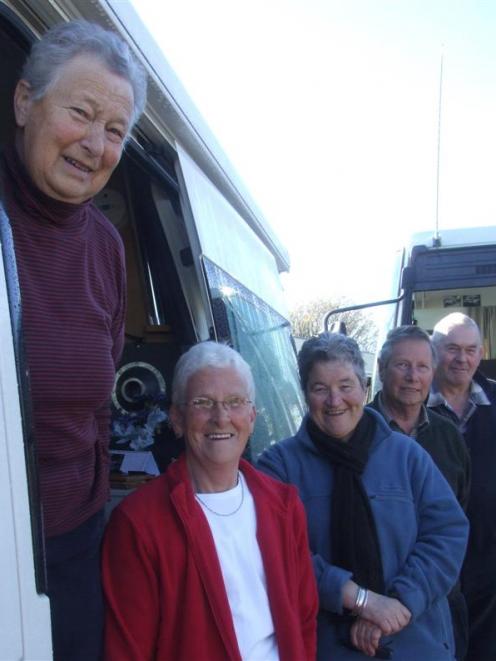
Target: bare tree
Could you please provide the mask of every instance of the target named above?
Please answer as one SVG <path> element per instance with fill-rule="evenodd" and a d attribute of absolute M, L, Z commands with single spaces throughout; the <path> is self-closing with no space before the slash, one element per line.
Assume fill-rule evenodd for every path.
<path fill-rule="evenodd" d="M 344 298 L 335 300 L 319 298 L 297 306 L 290 313 L 293 336 L 307 338 L 317 334 L 323 330 L 323 319 L 328 311 L 341 307 L 345 307 L 352 304 Z M 363 351 L 374 351 L 376 346 L 378 330 L 373 318 L 363 310 L 342 313 L 330 319 L 334 321 L 342 321 L 346 324 L 347 334 L 355 339 Z"/>

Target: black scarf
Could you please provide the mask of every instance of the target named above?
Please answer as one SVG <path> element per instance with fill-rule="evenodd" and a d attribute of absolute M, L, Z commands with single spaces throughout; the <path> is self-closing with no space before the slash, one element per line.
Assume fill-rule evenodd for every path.
<path fill-rule="evenodd" d="M 368 459 L 370 446 L 373 440 L 376 424 L 371 414 L 365 411 L 349 440 L 345 442 L 330 436 L 321 431 L 309 416 L 307 420 L 307 430 L 312 441 L 318 450 L 333 466 L 333 491 L 331 495 L 331 559 L 333 564 L 352 572 L 354 581 L 360 586 L 381 594 L 385 592 L 383 571 L 380 548 L 374 519 L 369 500 L 362 483 L 361 477 Z"/>

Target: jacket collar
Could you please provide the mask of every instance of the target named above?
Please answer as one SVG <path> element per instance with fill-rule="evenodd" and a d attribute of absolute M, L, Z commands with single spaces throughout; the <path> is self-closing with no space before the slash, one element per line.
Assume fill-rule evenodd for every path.
<path fill-rule="evenodd" d="M 186 455 L 184 452 L 179 458 L 170 465 L 165 475 L 168 483 L 171 495 L 175 501 L 180 506 L 183 513 L 188 516 L 196 515 L 200 510 L 197 504 L 187 467 Z M 257 496 L 263 498 L 268 496 L 271 506 L 282 513 L 286 513 L 286 507 L 285 500 L 282 496 L 280 490 L 272 487 L 266 476 L 262 474 L 247 461 L 241 458 L 239 467 L 245 478 L 249 489 L 253 496 L 257 507 Z"/>

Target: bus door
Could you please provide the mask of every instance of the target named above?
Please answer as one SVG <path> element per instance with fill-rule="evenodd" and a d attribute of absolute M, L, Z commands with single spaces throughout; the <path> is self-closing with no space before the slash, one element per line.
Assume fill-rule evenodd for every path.
<path fill-rule="evenodd" d="M 46 660 L 52 658 L 49 601 L 45 594 L 46 589 L 41 512 L 37 489 L 35 448 L 30 426 L 30 403 L 27 370 L 23 354 L 21 303 L 10 224 L 1 201 L 0 197 L 0 434 L 0 659 Z M 2 147 L 13 139 L 14 123 L 12 107 L 13 90 L 19 74 L 21 64 L 34 37 L 7 6 L 0 4 L 0 53 L 2 57 L 2 67 L 0 105 L 0 143 Z"/>
<path fill-rule="evenodd" d="M 254 460 L 269 443 L 278 441 L 295 433 L 304 414 L 304 405 L 297 374 L 296 360 L 280 278 L 275 258 L 254 231 L 198 167 L 185 151 L 178 147 L 180 175 L 187 193 L 181 200 L 195 266 L 205 299 L 211 312 L 211 324 L 210 335 L 231 345 L 240 352 L 251 366 L 256 384 L 258 417 L 250 444 L 249 458 Z"/>

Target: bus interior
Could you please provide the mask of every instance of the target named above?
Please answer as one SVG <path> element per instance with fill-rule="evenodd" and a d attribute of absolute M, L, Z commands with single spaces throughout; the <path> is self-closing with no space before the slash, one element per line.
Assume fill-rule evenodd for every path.
<path fill-rule="evenodd" d="M 295 432 L 303 414 L 304 406 L 297 377 L 295 353 L 279 280 L 280 258 L 226 200 L 193 159 L 170 134 L 158 131 L 145 117 L 134 130 L 120 163 L 105 188 L 95 199 L 95 203 L 119 231 L 125 247 L 128 291 L 125 350 L 117 375 L 112 401 L 114 423 L 144 420 L 151 406 L 167 411 L 173 371 L 177 358 L 187 347 L 200 340 L 213 339 L 228 343 L 239 351 L 252 367 L 257 391 L 257 422 L 245 456 L 253 461 L 265 446 Z M 16 132 L 11 99 L 24 60 L 35 35 L 6 5 L 0 2 L 0 55 L 4 63 L 0 86 L 0 147 L 11 143 Z M 158 425 L 151 450 L 161 472 L 182 449 L 168 425 Z M 114 434 L 111 448 L 126 451 L 131 445 Z M 163 100 L 152 81 L 149 95 Z M 79 3 L 89 14 L 93 7 Z M 46 27 L 32 22 L 41 31 Z"/>

